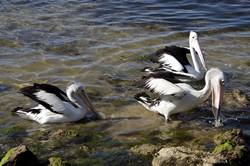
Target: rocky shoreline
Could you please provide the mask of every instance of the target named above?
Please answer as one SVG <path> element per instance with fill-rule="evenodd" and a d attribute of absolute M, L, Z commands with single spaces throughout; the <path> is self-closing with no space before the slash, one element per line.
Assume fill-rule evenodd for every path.
<path fill-rule="evenodd" d="M 214 136 L 213 140 L 216 145 L 212 152 L 210 152 L 203 150 L 199 150 L 191 147 L 180 146 L 172 147 L 168 147 L 150 144 L 145 144 L 137 145 L 129 149 L 127 153 L 125 153 L 118 157 L 114 154 L 110 159 L 113 165 L 117 165 L 119 163 L 124 163 L 124 165 L 139 165 L 137 164 L 145 165 L 162 166 L 175 165 L 180 166 L 184 164 L 192 165 L 196 166 L 199 165 L 203 166 L 214 165 L 247 165 L 250 161 L 249 149 L 247 148 L 245 140 L 243 135 L 240 129 L 232 129 L 221 133 Z M 30 151 L 26 145 L 20 145 L 9 150 L 2 159 L 0 163 L 1 166 L 7 166 L 9 165 L 13 166 L 30 165 L 39 165 L 43 166 L 47 165 L 52 166 L 58 166 L 73 165 L 67 162 L 63 157 L 53 156 L 49 157 L 47 161 L 42 160 L 37 156 Z M 84 149 L 85 153 L 88 153 L 89 148 L 85 147 Z M 102 162 L 98 162 L 94 165 L 102 165 Z M 58 135 L 65 135 L 61 130 Z M 91 164 L 86 162 L 86 165 Z M 119 160 L 121 161 L 114 161 Z"/>
<path fill-rule="evenodd" d="M 110 115 L 114 120 L 101 121 L 97 123 L 93 122 L 81 124 L 82 123 L 74 124 L 68 128 L 63 125 L 59 125 L 52 130 L 36 130 L 31 133 L 30 137 L 25 137 L 27 127 L 16 125 L 1 131 L 6 135 L 6 139 L 2 139 L 1 145 L 2 149 L 0 166 L 4 166 L 11 165 L 15 166 L 26 165 L 50 166 L 73 165 L 135 165 L 156 166 L 175 165 L 180 166 L 184 164 L 193 165 L 248 165 L 250 162 L 249 148 L 248 133 L 242 134 L 241 130 L 236 128 L 232 129 L 224 128 L 218 129 L 208 128 L 201 126 L 197 128 L 197 124 L 176 120 L 168 124 L 161 123 L 162 118 L 157 115 L 154 118 L 150 113 L 146 111 L 141 114 L 142 110 L 138 110 L 138 107 L 129 107 L 123 111 L 115 112 Z M 226 93 L 225 98 L 226 105 L 231 108 L 248 107 L 249 105 L 249 99 L 247 95 L 236 89 L 236 90 Z M 131 125 L 137 125 L 138 128 L 145 120 L 152 128 L 145 129 L 145 124 L 141 125 L 143 129 L 137 130 L 132 130 Z M 145 117 L 141 118 L 127 119 L 120 121 L 119 117 L 130 117 L 131 115 L 138 114 Z M 200 113 L 196 111 L 191 113 L 200 117 Z M 196 128 L 189 126 L 193 124 Z"/>
<path fill-rule="evenodd" d="M 186 147 L 181 146 L 179 147 L 169 147 L 163 148 L 157 153 L 152 162 L 153 166 L 176 165 L 180 166 L 185 164 L 197 166 L 198 165 L 207 165 L 205 166 L 212 165 L 247 165 L 249 162 L 249 152 L 242 135 L 241 131 L 238 129 L 233 129 L 217 135 L 214 138 L 214 142 L 216 145 L 213 151 L 209 152 L 198 150 L 193 149 Z"/>

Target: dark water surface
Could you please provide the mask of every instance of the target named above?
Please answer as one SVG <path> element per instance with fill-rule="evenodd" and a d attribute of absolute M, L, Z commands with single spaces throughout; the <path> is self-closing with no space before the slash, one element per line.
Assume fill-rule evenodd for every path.
<path fill-rule="evenodd" d="M 211 108 L 205 105 L 190 113 L 178 115 L 175 121 L 170 124 L 166 124 L 163 118 L 146 111 L 133 100 L 133 95 L 140 90 L 134 86 L 134 80 L 141 77 L 140 69 L 147 65 L 152 65 L 145 56 L 166 45 L 188 45 L 189 30 L 193 30 L 199 33 L 201 47 L 206 53 L 206 59 L 209 67 L 219 67 L 224 71 L 227 77 L 226 86 L 226 91 L 230 92 L 234 89 L 240 89 L 246 94 L 250 95 L 250 8 L 250 2 L 246 0 L 214 1 L 155 1 L 151 0 L 145 1 L 81 1 L 73 0 L 69 1 L 61 0 L 2 0 L 0 4 L 0 112 L 1 119 L 0 124 L 0 157 L 10 147 L 22 143 L 31 145 L 31 149 L 44 158 L 54 155 L 60 155 L 70 159 L 80 157 L 74 150 L 80 145 L 86 145 L 91 148 L 92 144 L 83 140 L 65 142 L 51 147 L 46 141 L 52 133 L 62 128 L 78 129 L 84 132 L 89 130 L 99 132 L 104 140 L 97 138 L 99 148 L 92 148 L 93 156 L 102 158 L 107 151 L 116 147 L 128 149 L 133 145 L 142 142 L 151 142 L 151 133 L 171 130 L 185 130 L 194 138 L 200 135 L 212 135 L 222 129 L 214 129 L 207 119 L 212 119 Z M 30 100 L 17 93 L 18 89 L 33 82 L 46 83 L 51 83 L 63 89 L 73 80 L 81 81 L 86 85 L 88 93 L 99 111 L 104 113 L 107 119 L 95 122 L 87 123 L 47 125 L 43 126 L 12 115 L 10 111 L 17 106 L 27 106 L 31 104 Z M 224 128 L 231 128 L 235 127 L 242 128 L 245 133 L 250 135 L 250 115 L 248 106 L 243 107 L 236 99 L 234 102 L 226 102 L 222 110 L 228 118 L 233 118 L 226 123 Z M 186 144 L 187 140 L 180 140 L 178 144 Z M 107 146 L 108 141 L 116 143 Z M 73 151 L 65 156 L 65 151 Z M 35 144 L 42 145 L 36 148 Z M 82 161 L 73 161 L 79 164 Z M 160 139 L 165 145 L 164 139 Z M 174 139 L 171 143 L 176 143 Z"/>

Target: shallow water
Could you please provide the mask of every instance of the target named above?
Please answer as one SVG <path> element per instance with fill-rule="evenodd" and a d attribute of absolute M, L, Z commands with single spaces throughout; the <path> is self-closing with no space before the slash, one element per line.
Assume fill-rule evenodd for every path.
<path fill-rule="evenodd" d="M 135 80 L 141 77 L 140 69 L 151 64 L 147 59 L 147 55 L 166 45 L 188 45 L 189 30 L 193 30 L 199 33 L 201 47 L 206 53 L 206 59 L 209 67 L 220 67 L 225 73 L 227 78 L 225 91 L 229 92 L 237 88 L 241 89 L 244 93 L 250 95 L 250 49 L 249 45 L 250 41 L 250 3 L 246 1 L 223 1 L 213 2 L 205 1 L 201 2 L 184 0 L 167 2 L 161 1 L 109 1 L 105 2 L 99 1 L 63 1 L 41 0 L 37 1 L 19 0 L 0 1 L 0 98 L 1 103 L 0 112 L 0 139 L 1 157 L 8 148 L 21 143 L 32 144 L 31 148 L 44 158 L 53 155 L 62 155 L 66 158 L 75 158 L 80 157 L 74 153 L 65 156 L 64 151 L 73 151 L 79 144 L 92 147 L 91 141 L 81 141 L 69 143 L 65 146 L 51 147 L 44 142 L 49 135 L 61 128 L 77 128 L 82 132 L 90 130 L 101 132 L 102 139 L 92 139 L 98 142 L 98 148 L 93 148 L 94 156 L 102 158 L 107 149 L 113 149 L 117 147 L 127 149 L 132 146 L 144 142 L 170 144 L 188 144 L 189 142 L 182 137 L 174 137 L 169 141 L 163 133 L 171 130 L 186 131 L 191 141 L 203 134 L 211 135 L 226 128 L 242 128 L 244 133 L 250 136 L 250 115 L 248 106 L 232 103 L 225 103 L 222 110 L 228 119 L 223 129 L 214 129 L 209 122 L 213 118 L 207 103 L 194 111 L 178 115 L 174 119 L 170 124 L 166 124 L 162 117 L 146 111 L 134 101 L 133 95 L 139 91 L 134 84 Z M 17 106 L 29 106 L 31 101 L 16 92 L 19 88 L 34 82 L 54 84 L 63 89 L 74 80 L 84 83 L 90 96 L 98 110 L 106 116 L 105 120 L 87 123 L 47 125 L 43 126 L 12 115 L 10 111 Z M 204 148 L 209 149 L 209 139 L 197 138 L 208 146 Z M 43 145 L 36 150 L 34 143 Z M 36 134 L 41 131 L 45 131 L 42 136 Z M 152 136 L 156 131 L 157 139 Z M 116 145 L 106 145 L 112 142 Z"/>

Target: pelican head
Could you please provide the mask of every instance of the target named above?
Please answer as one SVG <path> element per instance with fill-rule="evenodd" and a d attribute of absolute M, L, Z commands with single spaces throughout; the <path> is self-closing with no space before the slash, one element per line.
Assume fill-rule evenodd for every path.
<path fill-rule="evenodd" d="M 207 71 L 207 70 L 204 59 L 201 49 L 199 44 L 198 37 L 197 33 L 193 31 L 191 31 L 189 37 L 189 41 L 190 49 L 196 50 L 195 51 L 198 55 L 201 63 L 204 69 Z"/>
<path fill-rule="evenodd" d="M 68 86 L 67 91 L 67 96 L 71 98 L 71 100 L 75 103 L 80 107 L 86 107 L 86 110 L 89 112 L 93 113 L 95 115 L 97 114 L 96 111 L 89 98 L 85 91 L 85 87 L 82 83 L 76 82 L 72 83 L 72 84 Z"/>
<path fill-rule="evenodd" d="M 212 111 L 214 115 L 215 119 L 215 126 L 218 127 L 222 125 L 220 121 L 220 106 L 222 102 L 223 98 L 224 90 L 224 75 L 222 71 L 220 69 L 216 68 L 212 68 L 207 72 L 206 76 L 206 80 L 208 80 L 210 81 L 212 96 Z"/>

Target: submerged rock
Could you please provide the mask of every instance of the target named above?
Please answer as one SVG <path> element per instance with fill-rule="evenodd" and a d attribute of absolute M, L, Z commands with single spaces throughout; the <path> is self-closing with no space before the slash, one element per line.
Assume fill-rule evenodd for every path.
<path fill-rule="evenodd" d="M 130 149 L 133 153 L 143 155 L 149 155 L 153 154 L 158 151 L 161 147 L 156 145 L 150 144 L 144 144 L 140 145 L 137 145 L 133 147 Z"/>
<path fill-rule="evenodd" d="M 81 134 L 78 133 L 80 132 L 74 129 L 58 129 L 58 130 L 51 134 L 51 138 L 55 138 L 59 139 L 58 138 L 60 139 L 64 137 L 77 137 Z"/>
<path fill-rule="evenodd" d="M 20 146 L 10 149 L 2 159 L 0 163 L 1 166 L 5 166 L 9 165 L 14 166 L 29 165 L 34 166 L 38 165 L 38 161 L 36 156 L 24 145 L 20 145 Z"/>

